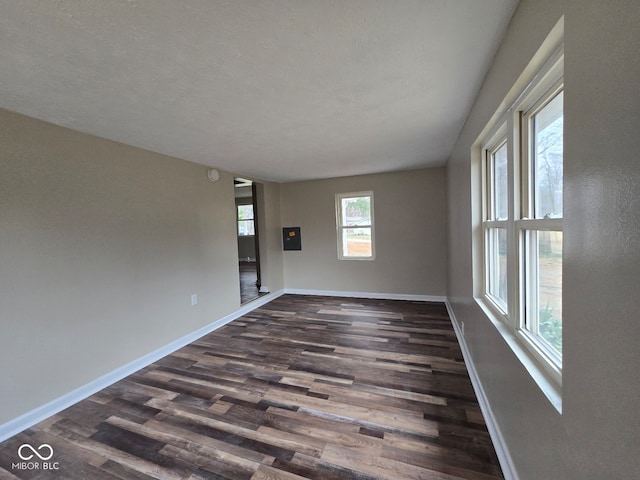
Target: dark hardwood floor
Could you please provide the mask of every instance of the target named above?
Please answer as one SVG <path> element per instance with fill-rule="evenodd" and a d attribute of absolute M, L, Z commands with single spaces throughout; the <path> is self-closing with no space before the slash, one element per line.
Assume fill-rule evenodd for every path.
<path fill-rule="evenodd" d="M 0 444 L 0 479 L 202 479 L 300 479 L 498 479 L 503 477 L 444 305 L 436 303 L 284 295 L 43 422 Z M 58 470 L 17 470 L 18 450 L 25 443 L 37 448 L 44 444 L 50 445 Z"/>

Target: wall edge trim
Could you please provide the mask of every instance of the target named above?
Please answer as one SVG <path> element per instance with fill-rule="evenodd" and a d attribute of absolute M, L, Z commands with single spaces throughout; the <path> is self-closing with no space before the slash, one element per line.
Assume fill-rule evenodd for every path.
<path fill-rule="evenodd" d="M 475 393 L 497 456 L 505 478 L 505 480 L 519 480 L 516 468 L 509 450 L 492 410 L 467 346 L 459 324 L 448 298 L 446 298 L 445 303 L 450 319 L 463 354 L 464 359 L 472 384 Z"/>
<path fill-rule="evenodd" d="M 65 409 L 141 369 L 229 323 L 234 320 L 285 294 L 284 289 L 273 293 L 259 297 L 255 300 L 242 306 L 237 310 L 168 344 L 138 358 L 86 384 L 51 401 L 0 425 L 0 443 L 20 433 L 26 429 Z"/>
<path fill-rule="evenodd" d="M 356 298 L 383 299 L 392 300 L 424 301 L 431 302 L 438 302 L 445 303 L 447 297 L 443 296 L 423 295 L 388 293 L 363 292 L 343 291 L 321 290 L 295 289 L 290 289 L 288 288 L 284 290 L 285 294 L 321 296 Z"/>

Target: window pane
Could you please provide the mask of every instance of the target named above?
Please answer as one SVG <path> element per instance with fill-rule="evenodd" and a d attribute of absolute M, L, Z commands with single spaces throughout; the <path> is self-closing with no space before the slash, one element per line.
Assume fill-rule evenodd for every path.
<path fill-rule="evenodd" d="M 550 231 L 529 231 L 526 238 L 528 244 L 526 250 L 529 255 L 527 274 L 527 290 L 531 300 L 525 327 L 558 353 L 562 353 L 562 232 Z"/>
<path fill-rule="evenodd" d="M 372 255 L 371 228 L 346 228 L 342 230 L 343 251 L 343 255 L 349 257 L 371 257 Z"/>
<path fill-rule="evenodd" d="M 241 236 L 251 236 L 255 235 L 254 227 L 254 223 L 253 220 L 239 220 L 238 223 L 238 235 Z"/>
<path fill-rule="evenodd" d="M 493 203 L 494 205 L 493 218 L 499 220 L 506 220 L 508 217 L 508 200 L 507 161 L 507 147 L 506 143 L 492 154 L 493 172 Z"/>
<path fill-rule="evenodd" d="M 341 200 L 342 226 L 371 225 L 371 199 L 368 195 L 364 197 L 356 197 L 344 198 Z"/>
<path fill-rule="evenodd" d="M 253 205 L 249 204 L 250 205 L 239 205 L 237 206 L 238 210 L 238 219 L 241 220 L 252 220 L 253 218 Z"/>
<path fill-rule="evenodd" d="M 559 92 L 545 107 L 532 117 L 533 127 L 533 146 L 535 189 L 534 199 L 535 207 L 535 218 L 562 218 L 563 205 L 562 196 L 563 170 L 563 93 Z"/>
<path fill-rule="evenodd" d="M 491 228 L 488 232 L 488 279 L 489 293 L 502 308 L 507 312 L 507 231 L 503 228 Z"/>

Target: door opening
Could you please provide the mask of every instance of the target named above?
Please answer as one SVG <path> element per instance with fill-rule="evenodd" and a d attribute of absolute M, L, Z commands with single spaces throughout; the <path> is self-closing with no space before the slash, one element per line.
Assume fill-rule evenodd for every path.
<path fill-rule="evenodd" d="M 238 259 L 240 282 L 241 304 L 246 303 L 260 296 L 261 278 L 258 219 L 258 201 L 255 182 L 247 179 L 236 177 L 234 181 L 234 186 L 237 220 Z"/>

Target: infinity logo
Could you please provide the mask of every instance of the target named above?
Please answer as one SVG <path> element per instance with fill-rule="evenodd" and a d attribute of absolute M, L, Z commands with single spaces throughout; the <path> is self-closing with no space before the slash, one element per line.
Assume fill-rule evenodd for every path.
<path fill-rule="evenodd" d="M 28 460 L 32 459 L 35 455 L 43 461 L 47 461 L 53 457 L 53 448 L 47 444 L 43 444 L 38 447 L 37 450 L 29 444 L 22 444 L 18 449 L 18 456 L 23 460 Z M 23 450 L 27 450 L 27 455 L 23 454 Z M 45 450 L 44 454 L 39 453 L 44 449 Z M 48 448 L 48 455 L 45 453 Z"/>

